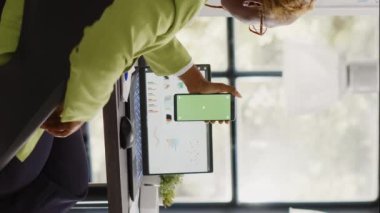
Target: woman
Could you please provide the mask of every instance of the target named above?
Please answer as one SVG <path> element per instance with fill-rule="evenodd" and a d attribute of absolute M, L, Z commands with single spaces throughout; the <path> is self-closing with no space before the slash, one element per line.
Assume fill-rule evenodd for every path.
<path fill-rule="evenodd" d="M 53 61 L 50 66 L 40 66 L 48 72 L 53 68 L 65 67 L 69 75 L 62 105 L 50 116 L 42 126 L 46 132 L 40 138 L 36 146 L 30 146 L 25 152 L 28 157 L 23 164 L 15 157 L 0 173 L 0 206 L 4 205 L 8 212 L 61 212 L 68 209 L 84 196 L 88 184 L 83 182 L 87 177 L 83 146 L 77 147 L 82 142 L 78 131 L 83 124 L 94 116 L 107 102 L 115 82 L 133 63 L 136 58 L 143 56 L 157 75 L 176 75 L 184 82 L 190 93 L 214 93 L 227 92 L 239 97 L 239 92 L 234 88 L 225 84 L 209 82 L 203 78 L 199 71 L 193 64 L 191 57 L 174 35 L 197 14 L 200 8 L 205 4 L 205 0 L 116 0 L 112 1 L 72 0 L 57 2 L 42 0 L 25 0 L 25 9 L 23 13 L 22 0 L 6 0 L 0 23 L 0 63 L 5 65 L 20 52 L 28 52 L 27 57 L 33 58 L 33 63 Z M 314 0 L 221 0 L 221 6 L 239 20 L 250 25 L 250 29 L 254 34 L 263 35 L 268 27 L 290 24 L 313 6 Z M 27 16 L 29 10 L 41 8 L 43 12 L 34 12 L 35 16 L 25 17 L 21 33 L 21 43 L 17 45 L 20 34 L 21 15 Z M 35 207 L 29 200 L 32 193 L 35 198 L 48 197 L 52 199 L 42 199 Z M 70 161 L 83 162 L 70 169 Z M 0 98 L 7 94 L 5 87 L 0 89 Z M 25 203 L 26 210 L 21 207 L 15 207 L 14 203 Z M 42 53 L 43 57 L 32 57 L 40 55 L 40 50 L 50 49 Z M 33 175 L 24 174 L 32 167 Z M 31 25 L 36 24 L 41 28 L 36 31 Z M 59 145 L 59 138 L 69 141 Z M 45 18 L 31 21 L 37 15 Z M 34 47 L 25 51 L 29 43 Z M 61 179 L 49 174 L 60 174 Z M 12 48 L 2 48 L 5 43 Z M 74 153 L 69 160 L 67 153 Z M 37 24 L 41 22 L 46 22 L 46 26 Z M 60 167 L 55 164 L 63 161 Z M 54 28 L 54 23 L 61 28 Z M 38 53 L 29 54 L 34 51 Z"/>
<path fill-rule="evenodd" d="M 291 24 L 293 22 L 300 16 L 312 8 L 314 1 L 312 0 L 284 0 L 280 1 L 270 0 L 265 1 L 249 0 L 221 0 L 222 7 L 242 22 L 254 25 L 257 24 L 261 24 L 259 29 L 252 29 L 254 33 L 261 35 L 267 30 L 262 28 L 270 27 L 269 28 L 278 26 Z M 186 55 L 187 59 L 182 64 L 182 69 L 176 73 L 182 81 L 183 80 L 188 89 L 192 93 L 230 92 L 236 96 L 239 96 L 235 89 L 223 84 L 216 84 L 205 81 L 195 66 L 191 65 L 192 62 L 186 64 L 190 57 Z M 47 124 L 44 126 L 47 131 L 57 136 L 63 137 L 69 135 L 80 127 L 83 123 L 83 121 L 71 121 L 69 122 L 52 125 Z M 156 59 L 157 55 L 156 54 L 152 56 L 151 52 L 148 52 L 144 55 L 147 59 L 151 67 L 157 66 L 156 70 L 164 70 L 158 68 L 160 65 L 154 63 L 160 63 L 160 61 Z M 192 7 L 191 16 L 192 18 L 199 9 L 199 3 L 204 1 L 197 1 L 198 5 L 192 1 L 190 5 L 196 5 L 196 9 Z M 107 97 L 99 106 L 103 106 L 106 103 Z M 161 49 L 156 52 L 163 52 Z M 165 74 L 175 74 L 173 73 L 162 73 Z M 116 80 L 113 79 L 112 83 L 112 85 Z M 76 120 L 74 119 L 68 119 L 65 121 L 72 120 Z M 191 19 L 187 18 L 185 22 Z M 93 117 L 92 113 L 89 117 Z M 187 23 L 182 23 L 182 26 Z M 98 110 L 101 107 L 97 106 Z M 115 76 L 119 77 L 120 75 Z"/>

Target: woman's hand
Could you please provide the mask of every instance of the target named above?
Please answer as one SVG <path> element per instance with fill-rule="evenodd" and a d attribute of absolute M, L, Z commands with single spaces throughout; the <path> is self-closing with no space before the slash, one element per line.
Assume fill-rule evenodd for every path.
<path fill-rule="evenodd" d="M 84 122 L 80 121 L 62 122 L 60 116 L 63 110 L 63 106 L 58 106 L 55 110 L 42 125 L 41 128 L 47 131 L 47 132 L 55 137 L 66 137 L 70 135 L 80 129 Z"/>
<path fill-rule="evenodd" d="M 187 72 L 180 76 L 179 77 L 185 84 L 190 94 L 191 93 L 230 93 L 236 97 L 241 97 L 240 93 L 233 87 L 222 83 L 214 83 L 209 81 L 204 78 L 196 66 L 191 67 Z"/>

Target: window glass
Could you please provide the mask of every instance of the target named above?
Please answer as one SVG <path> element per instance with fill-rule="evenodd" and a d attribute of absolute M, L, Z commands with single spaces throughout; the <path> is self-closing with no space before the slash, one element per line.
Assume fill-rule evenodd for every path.
<path fill-rule="evenodd" d="M 213 124 L 212 129 L 213 161 L 214 173 L 200 174 L 185 174 L 183 177 L 183 181 L 177 189 L 175 203 L 193 203 L 230 202 L 232 197 L 231 168 L 231 154 L 230 125 L 224 124 Z M 227 83 L 226 79 L 215 78 L 213 81 Z"/>
<path fill-rule="evenodd" d="M 287 40 L 297 40 L 305 42 L 323 44 L 330 47 L 340 53 L 343 59 L 350 61 L 366 58 L 377 59 L 379 54 L 379 21 L 378 16 L 310 16 L 300 18 L 291 25 L 282 27 L 269 28 L 264 36 L 258 36 L 248 31 L 248 25 L 235 21 L 235 41 L 236 69 L 240 71 L 265 71 L 282 70 L 283 58 L 283 46 Z"/>
<path fill-rule="evenodd" d="M 226 71 L 227 67 L 227 39 L 226 18 L 222 17 L 196 17 L 193 21 L 180 31 L 176 36 L 187 49 L 193 58 L 194 63 L 199 64 L 211 64 L 211 71 Z"/>
<path fill-rule="evenodd" d="M 91 180 L 92 183 L 106 183 L 106 167 L 105 158 L 104 135 L 103 122 L 102 109 L 94 118 L 90 120 L 88 124 L 89 136 L 89 145 L 88 149 L 90 153 L 90 160 Z"/>
<path fill-rule="evenodd" d="M 237 132 L 238 179 L 238 202 L 329 202 L 372 201 L 376 199 L 378 195 L 379 125 L 379 92 L 361 93 L 348 92 L 328 108 L 312 113 L 299 115 L 290 113 L 286 105 L 282 78 L 238 78 L 237 85 L 243 96 L 238 102 Z"/>

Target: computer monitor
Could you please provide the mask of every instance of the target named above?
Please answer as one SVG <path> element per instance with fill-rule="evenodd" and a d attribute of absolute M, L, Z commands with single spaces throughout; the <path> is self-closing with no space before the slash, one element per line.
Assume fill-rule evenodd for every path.
<path fill-rule="evenodd" d="M 158 76 L 154 74 L 150 68 L 146 67 L 138 67 L 138 71 L 134 72 L 132 79 L 132 83 L 130 99 L 132 104 L 131 113 L 131 120 L 133 128 L 133 138 L 137 141 L 142 141 L 143 169 L 143 175 L 173 174 L 196 173 L 203 173 L 212 172 L 213 168 L 212 159 L 211 125 L 202 121 L 196 122 L 178 122 L 174 121 L 174 94 L 179 93 L 188 93 L 186 87 L 178 77 L 172 76 Z M 210 65 L 197 65 L 204 76 L 209 80 L 210 72 Z"/>

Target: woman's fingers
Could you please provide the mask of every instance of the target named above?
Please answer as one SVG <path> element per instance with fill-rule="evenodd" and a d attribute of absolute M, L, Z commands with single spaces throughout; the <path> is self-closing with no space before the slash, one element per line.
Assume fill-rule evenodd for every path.
<path fill-rule="evenodd" d="M 240 93 L 235 89 L 237 88 L 221 83 L 212 83 L 212 84 L 215 88 L 215 92 L 220 93 L 227 92 L 225 93 L 230 93 L 234 96 L 238 97 L 242 97 Z"/>
<path fill-rule="evenodd" d="M 47 123 L 42 126 L 42 128 L 46 130 L 47 132 L 56 137 L 66 137 L 70 135 L 75 132 L 82 126 L 83 122 L 73 121 L 75 122 L 69 122 L 61 123 L 63 122 L 55 123 L 52 125 L 50 125 Z"/>
<path fill-rule="evenodd" d="M 50 134 L 56 137 L 66 137 L 70 135 L 76 131 L 82 126 L 83 122 L 80 121 L 62 122 L 61 121 L 60 115 L 63 109 L 62 105 L 59 105 L 54 111 L 46 120 L 41 126 L 41 128 L 45 130 Z"/>
<path fill-rule="evenodd" d="M 231 122 L 228 120 L 218 120 L 217 122 L 220 124 L 226 123 L 224 124 L 228 124 Z M 210 123 L 208 124 L 212 123 L 210 124 L 215 124 L 216 121 L 215 120 L 212 121 L 208 120 L 206 121 L 204 122 L 206 123 Z"/>
<path fill-rule="evenodd" d="M 60 131 L 56 130 L 49 129 L 45 129 L 45 131 L 52 135 L 52 136 L 60 138 L 68 136 L 67 135 L 67 130 Z"/>

